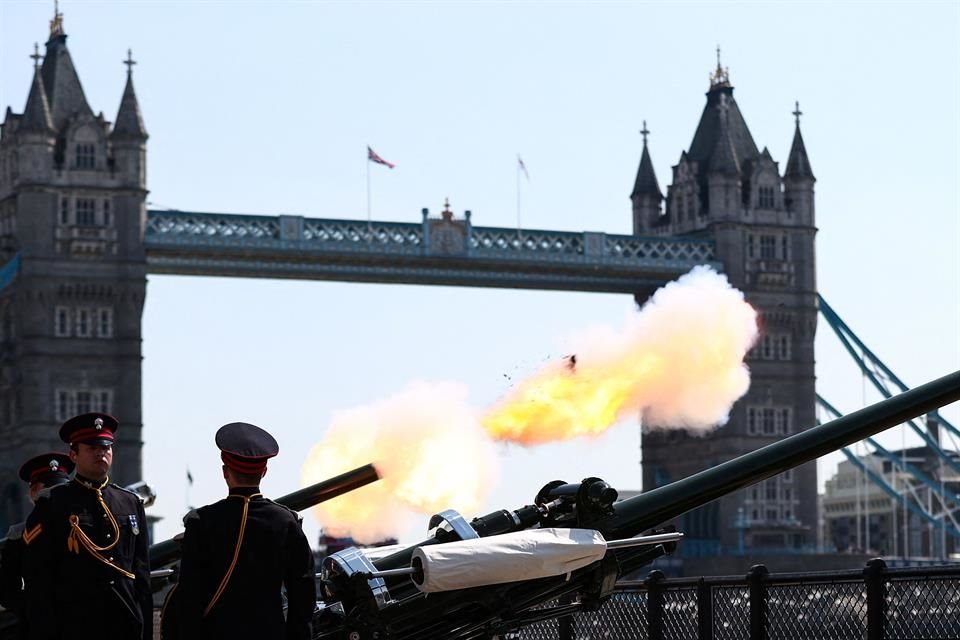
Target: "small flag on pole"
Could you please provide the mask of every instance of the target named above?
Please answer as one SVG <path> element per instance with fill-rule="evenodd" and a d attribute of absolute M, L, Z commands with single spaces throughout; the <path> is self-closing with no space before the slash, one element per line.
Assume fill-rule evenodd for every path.
<path fill-rule="evenodd" d="M 530 179 L 527 169 L 520 155 L 517 156 L 518 162 L 518 167 L 523 173 L 528 182 Z"/>
<path fill-rule="evenodd" d="M 391 169 L 397 165 L 386 160 L 381 157 L 368 146 L 368 160 L 376 163 L 384 165 Z"/>
<path fill-rule="evenodd" d="M 186 471 L 186 476 L 188 484 L 191 485 L 193 484 L 193 477 L 189 469 L 189 467 Z"/>

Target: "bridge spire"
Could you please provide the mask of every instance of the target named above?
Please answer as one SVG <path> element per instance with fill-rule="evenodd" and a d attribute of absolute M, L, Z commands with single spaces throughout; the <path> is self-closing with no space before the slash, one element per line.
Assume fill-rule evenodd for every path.
<path fill-rule="evenodd" d="M 731 87 L 729 76 L 729 68 L 721 66 L 721 51 L 719 43 L 716 48 L 717 64 L 715 70 L 710 75 L 710 87 L 711 91 L 718 88 L 722 88 Z"/>
<path fill-rule="evenodd" d="M 640 132 L 643 139 L 643 146 L 640 164 L 637 173 L 633 190 L 630 198 L 635 200 L 640 196 L 654 196 L 658 205 L 663 198 L 656 176 L 648 148 L 648 137 L 651 132 L 648 130 L 646 120 L 643 120 L 643 126 Z"/>
<path fill-rule="evenodd" d="M 799 102 L 795 101 L 795 109 L 792 113 L 795 118 L 795 131 L 784 175 L 785 178 L 805 178 L 812 179 L 814 178 L 800 128 L 800 116 L 802 112 L 799 107 Z"/>
<path fill-rule="evenodd" d="M 132 57 L 132 50 L 128 47 L 127 58 L 122 63 L 127 66 L 127 72 L 128 76 L 132 75 L 132 67 L 137 63 Z"/>
<path fill-rule="evenodd" d="M 39 52 L 39 45 L 35 41 L 34 46 L 34 53 L 29 56 L 34 62 L 34 68 L 35 72 L 39 70 L 39 64 L 43 57 Z"/>
<path fill-rule="evenodd" d="M 114 140 L 119 139 L 146 140 L 148 136 L 144 124 L 138 101 L 135 92 L 132 79 L 132 67 L 137 63 L 132 57 L 132 51 L 128 48 L 127 57 L 122 63 L 127 66 L 127 73 L 126 84 L 111 136 Z"/>
<path fill-rule="evenodd" d="M 39 53 L 38 46 L 35 42 L 34 53 L 30 57 L 34 62 L 34 77 L 21 120 L 19 129 L 24 132 L 30 131 L 35 132 L 52 133 L 54 129 L 49 103 L 42 80 L 39 60 L 43 58 Z"/>
<path fill-rule="evenodd" d="M 54 16 L 50 21 L 50 31 L 49 35 L 50 39 L 59 36 L 64 35 L 63 22 L 63 14 L 59 10 L 59 4 L 58 0 L 54 0 L 55 8 Z"/>

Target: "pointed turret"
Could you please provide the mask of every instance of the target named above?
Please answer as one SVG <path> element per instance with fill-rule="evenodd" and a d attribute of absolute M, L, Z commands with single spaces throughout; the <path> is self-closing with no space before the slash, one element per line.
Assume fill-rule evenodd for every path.
<path fill-rule="evenodd" d="M 802 115 L 797 101 L 794 112 L 795 118 L 795 131 L 784 176 L 786 178 L 798 178 L 815 179 L 812 171 L 800 128 L 799 116 Z"/>
<path fill-rule="evenodd" d="M 640 195 L 650 195 L 662 200 L 663 196 L 658 183 L 648 149 L 647 136 L 651 133 L 647 130 L 646 123 L 644 120 L 642 133 L 643 137 L 643 147 L 641 159 L 632 193 L 630 198 L 635 198 Z"/>
<path fill-rule="evenodd" d="M 717 67 L 711 75 L 710 88 L 706 95 L 707 101 L 702 114 L 689 150 L 689 160 L 697 163 L 701 168 L 701 178 L 705 177 L 706 173 L 714 164 L 714 153 L 719 150 L 724 155 L 728 154 L 727 147 L 732 145 L 733 153 L 739 164 L 756 157 L 759 152 L 736 101 L 733 95 L 734 88 L 730 82 L 728 69 L 720 66 L 719 57 Z M 723 129 L 730 142 L 719 140 Z M 721 158 L 719 162 L 729 162 L 728 158 Z"/>
<path fill-rule="evenodd" d="M 66 45 L 67 37 L 63 30 L 62 14 L 57 12 L 51 23 L 50 38 L 46 44 L 46 52 L 41 69 L 41 75 L 49 104 L 53 123 L 57 130 L 61 130 L 68 119 L 75 113 L 93 117 L 93 113 L 87 101 L 77 73 Z"/>
<path fill-rule="evenodd" d="M 811 168 L 800 129 L 799 118 L 802 114 L 797 101 L 793 114 L 795 118 L 795 131 L 783 180 L 784 186 L 785 205 L 789 213 L 801 224 L 813 226 L 815 222 L 814 185 L 816 181 Z"/>
<path fill-rule="evenodd" d="M 20 122 L 19 131 L 26 132 L 53 133 L 54 129 L 49 105 L 37 62 L 41 58 L 35 45 L 35 52 L 32 57 L 35 61 L 33 81 Z"/>
<path fill-rule="evenodd" d="M 126 84 L 112 133 L 111 138 L 115 140 L 121 138 L 143 140 L 148 139 L 132 80 L 132 66 L 137 63 L 132 58 L 132 53 L 128 48 L 128 57 L 124 62 L 128 67 Z"/>
<path fill-rule="evenodd" d="M 124 185 L 142 189 L 146 186 L 146 142 L 148 137 L 132 82 L 132 66 L 137 63 L 132 59 L 132 52 L 128 49 L 127 59 L 123 61 L 127 68 L 127 77 L 124 91 L 113 130 L 110 134 L 116 167 Z"/>
<path fill-rule="evenodd" d="M 52 169 L 56 135 L 47 98 L 40 73 L 38 61 L 43 57 L 39 55 L 37 44 L 31 57 L 34 61 L 34 75 L 23 114 L 17 118 L 16 130 L 18 150 L 15 160 L 19 163 L 18 174 L 20 179 L 26 182 L 42 183 L 50 179 Z M 8 112 L 8 123 L 12 115 Z"/>
<path fill-rule="evenodd" d="M 661 210 L 661 203 L 664 199 L 657 180 L 648 148 L 647 139 L 650 132 L 647 128 L 647 124 L 644 120 L 643 127 L 640 133 L 643 137 L 643 148 L 640 162 L 632 193 L 630 197 L 633 204 L 634 234 L 643 234 L 658 220 Z"/>
<path fill-rule="evenodd" d="M 734 143 L 730 133 L 729 120 L 730 107 L 727 102 L 726 95 L 720 94 L 718 126 L 718 133 L 716 137 L 715 145 L 710 154 L 706 167 L 706 175 L 715 174 L 735 177 L 740 175 L 740 163 Z"/>

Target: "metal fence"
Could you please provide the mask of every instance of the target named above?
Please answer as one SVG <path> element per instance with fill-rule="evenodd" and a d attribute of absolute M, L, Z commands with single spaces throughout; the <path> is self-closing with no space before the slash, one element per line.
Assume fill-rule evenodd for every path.
<path fill-rule="evenodd" d="M 584 612 L 526 627 L 518 636 L 523 640 L 772 640 L 776 639 L 843 640 L 862 638 L 869 640 L 943 640 L 960 638 L 960 565 L 951 566 L 889 569 L 880 558 L 868 562 L 864 570 L 823 573 L 769 574 L 765 566 L 757 564 L 745 577 L 725 577 L 666 579 L 660 571 L 653 571 L 645 581 L 620 583 L 615 593 L 595 612 Z"/>

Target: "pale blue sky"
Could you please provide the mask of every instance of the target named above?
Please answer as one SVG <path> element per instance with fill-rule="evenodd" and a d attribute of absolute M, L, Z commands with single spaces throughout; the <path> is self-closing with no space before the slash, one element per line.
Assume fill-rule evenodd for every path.
<path fill-rule="evenodd" d="M 742 111 L 759 147 L 767 146 L 783 168 L 792 136 L 794 99 L 801 101 L 803 133 L 817 180 L 818 276 L 821 292 L 854 329 L 911 385 L 960 368 L 960 8 L 958 2 L 816 3 L 198 2 L 62 1 L 70 49 L 91 106 L 113 120 L 123 90 L 125 50 L 134 49 L 136 87 L 148 132 L 148 184 L 153 207 L 362 219 L 366 216 L 365 146 L 399 165 L 394 171 L 373 167 L 374 218 L 418 222 L 422 206 L 437 212 L 448 195 L 456 212 L 471 208 L 475 225 L 516 225 L 515 157 L 521 153 L 532 177 L 524 192 L 524 227 L 629 233 L 629 195 L 641 151 L 640 122 L 649 122 L 651 155 L 662 187 L 694 134 L 719 42 Z M 564 352 L 563 337 L 584 326 L 619 323 L 633 302 L 625 296 L 300 282 L 150 276 L 144 320 L 145 477 L 159 492 L 160 535 L 173 534 L 184 505 L 184 470 L 188 463 L 196 480 L 189 499 L 199 505 L 224 493 L 212 436 L 219 424 L 240 418 L 275 431 L 283 449 L 263 486 L 273 496 L 296 488 L 302 459 L 335 410 L 383 398 L 416 378 L 467 383 L 476 406 L 488 405 L 506 389 L 506 380 Z M 640 488 L 637 426 L 623 424 L 602 440 L 524 450 L 502 449 L 501 481 L 485 511 L 525 504 L 547 480 L 600 475 L 622 489 Z M 0 4 L 0 107 L 21 111 L 29 88 L 33 42 L 45 40 L 53 2 L 4 0 Z M 817 345 L 819 390 L 842 410 L 851 410 L 876 399 L 822 322 Z M 821 476 L 832 471 L 838 457 L 821 462 Z M 896 432 L 885 441 L 900 446 Z"/>

